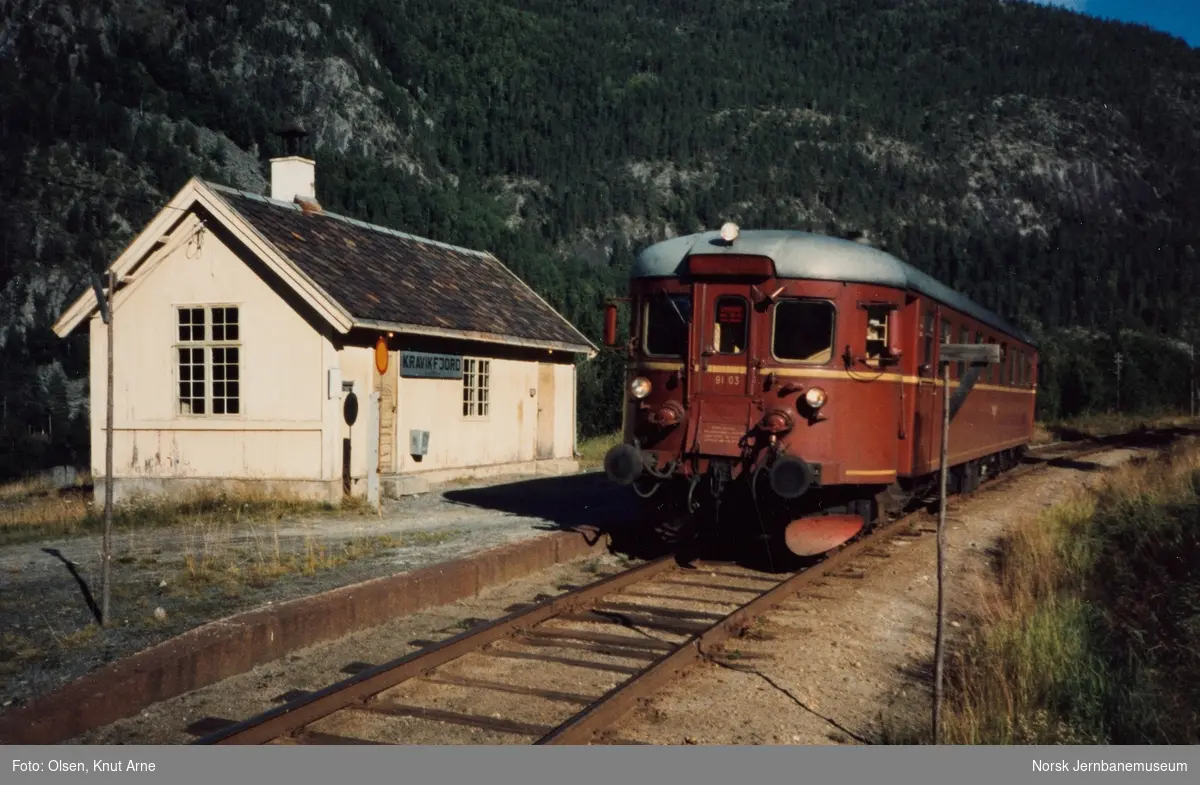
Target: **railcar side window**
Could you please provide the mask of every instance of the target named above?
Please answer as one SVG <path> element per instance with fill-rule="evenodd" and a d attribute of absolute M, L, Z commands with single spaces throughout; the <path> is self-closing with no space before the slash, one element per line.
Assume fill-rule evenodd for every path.
<path fill-rule="evenodd" d="M 885 306 L 870 306 L 866 307 L 867 321 L 866 344 L 866 359 L 869 364 L 876 365 L 885 354 L 888 343 L 888 330 L 887 325 L 889 308 Z"/>
<path fill-rule="evenodd" d="M 746 300 L 737 296 L 721 296 L 716 299 L 714 306 L 713 347 L 716 352 L 722 354 L 740 354 L 747 349 L 747 313 L 748 309 Z"/>
<path fill-rule="evenodd" d="M 933 310 L 927 310 L 925 314 L 923 334 L 924 346 L 922 364 L 932 368 L 933 358 L 933 343 L 935 335 L 935 318 Z"/>
<path fill-rule="evenodd" d="M 996 375 L 995 364 L 989 364 L 987 367 L 987 375 L 988 383 L 994 383 L 996 379 Z M 987 342 L 990 345 L 996 344 L 995 337 L 988 337 Z"/>
<path fill-rule="evenodd" d="M 941 342 L 943 344 L 949 344 L 951 341 L 952 327 L 949 319 L 942 319 Z M 941 369 L 939 363 L 938 376 L 941 377 Z"/>
<path fill-rule="evenodd" d="M 776 359 L 821 364 L 828 362 L 832 357 L 834 338 L 835 308 L 831 302 L 811 300 L 782 300 L 774 307 L 774 323 L 772 341 L 772 352 Z"/>
<path fill-rule="evenodd" d="M 643 314 L 643 338 L 646 354 L 676 357 L 683 356 L 686 352 L 692 309 L 691 296 L 675 294 L 665 296 L 660 294 L 650 296 L 646 303 Z"/>

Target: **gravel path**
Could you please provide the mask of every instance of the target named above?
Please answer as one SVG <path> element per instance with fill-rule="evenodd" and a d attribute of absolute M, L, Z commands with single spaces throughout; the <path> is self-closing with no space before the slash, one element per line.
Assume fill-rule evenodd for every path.
<path fill-rule="evenodd" d="M 607 527 L 631 516 L 630 496 L 616 493 L 600 472 L 541 478 L 498 478 L 485 485 L 464 486 L 387 502 L 380 515 L 285 519 L 276 524 L 239 523 L 231 512 L 229 522 L 116 533 L 114 537 L 112 608 L 117 627 L 101 635 L 93 622 L 87 592 L 99 603 L 101 536 L 94 535 L 0 547 L 0 707 L 20 705 L 94 669 L 213 620 L 266 604 L 302 597 L 368 579 L 409 571 L 497 546 L 579 526 Z"/>

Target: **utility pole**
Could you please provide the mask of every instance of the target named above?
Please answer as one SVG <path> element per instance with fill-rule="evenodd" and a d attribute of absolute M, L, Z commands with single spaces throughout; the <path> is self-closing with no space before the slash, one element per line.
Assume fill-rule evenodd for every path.
<path fill-rule="evenodd" d="M 100 623 L 102 627 L 110 627 L 110 593 L 112 505 L 113 489 L 113 431 L 114 409 L 114 355 L 113 306 L 116 281 L 116 273 L 110 270 L 108 274 L 108 284 L 106 293 L 98 275 L 93 277 L 92 285 L 97 299 L 97 305 L 107 329 L 107 375 L 105 489 L 104 521 L 101 569 L 101 600 Z"/>
<path fill-rule="evenodd" d="M 106 487 L 102 565 L 102 626 L 110 627 L 110 590 L 112 506 L 113 497 L 114 401 L 114 345 L 113 308 L 116 280 L 115 272 L 110 270 L 108 292 L 107 347 L 106 476 Z"/>
<path fill-rule="evenodd" d="M 933 744 L 942 744 L 941 709 L 943 693 L 944 639 L 944 597 L 945 529 L 947 505 L 948 466 L 950 422 L 965 403 L 983 368 L 1000 361 L 1000 346 L 996 344 L 946 344 L 939 346 L 939 364 L 941 368 L 943 399 L 943 414 L 941 438 L 939 480 L 940 487 L 937 532 L 937 607 L 935 653 L 935 677 L 932 719 Z M 963 362 L 967 368 L 952 399 L 950 392 L 950 365 L 954 362 Z M 972 483 L 959 482 L 960 493 L 964 484 L 972 485 L 978 482 L 978 475 L 964 472 L 962 478 L 973 477 Z"/>
<path fill-rule="evenodd" d="M 941 362 L 943 394 L 943 418 L 940 450 L 939 513 L 937 528 L 937 605 L 935 655 L 935 687 L 933 721 L 933 744 L 942 743 L 940 713 L 942 701 L 943 685 L 944 641 L 944 566 L 946 503 L 948 472 L 947 464 L 950 417 L 950 378 L 949 363 L 945 361 Z"/>

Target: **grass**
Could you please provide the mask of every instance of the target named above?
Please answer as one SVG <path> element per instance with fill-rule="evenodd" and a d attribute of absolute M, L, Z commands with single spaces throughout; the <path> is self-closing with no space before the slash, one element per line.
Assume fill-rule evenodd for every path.
<path fill-rule="evenodd" d="M 229 598 L 240 597 L 246 589 L 261 589 L 287 577 L 313 576 L 357 561 L 380 556 L 388 551 L 408 547 L 427 547 L 444 543 L 462 535 L 463 531 L 455 529 L 407 532 L 400 534 L 361 534 L 344 540 L 326 540 L 311 536 L 281 538 L 277 523 L 262 528 L 250 524 L 247 532 L 235 533 L 230 525 L 194 527 L 184 546 L 182 559 L 177 562 L 173 575 L 166 580 L 173 595 L 180 598 L 194 598 L 214 589 Z M 152 561 L 154 554 L 140 558 L 130 553 L 129 558 L 143 562 Z"/>
<path fill-rule="evenodd" d="M 113 507 L 113 530 L 121 531 L 189 524 L 254 521 L 278 521 L 287 516 L 333 514 L 363 514 L 370 511 L 364 499 L 349 496 L 341 505 L 313 501 L 277 492 L 267 492 L 246 483 L 228 488 L 200 487 L 170 498 L 148 496 L 135 498 Z M 90 493 L 77 489 L 61 491 L 30 481 L 0 485 L 0 546 L 55 537 L 71 537 L 101 531 L 103 527 L 103 504 L 93 504 Z"/>
<path fill-rule="evenodd" d="M 579 445 L 579 450 L 581 457 L 579 461 L 581 469 L 586 470 L 602 469 L 604 456 L 609 449 L 621 442 L 622 432 L 615 432 L 610 434 L 602 435 L 582 440 Z"/>
<path fill-rule="evenodd" d="M 1139 430 L 1158 429 L 1197 424 L 1197 419 L 1171 412 L 1142 415 L 1108 412 L 1086 414 L 1071 418 L 1035 423 L 1034 444 L 1061 440 L 1096 439 Z"/>
<path fill-rule="evenodd" d="M 1200 742 L 1200 447 L 1193 438 L 1158 459 L 1120 469 L 1094 491 L 1081 491 L 1014 532 L 998 549 L 998 578 L 979 608 L 975 629 L 947 658 L 944 727 L 948 744 L 1194 744 Z"/>

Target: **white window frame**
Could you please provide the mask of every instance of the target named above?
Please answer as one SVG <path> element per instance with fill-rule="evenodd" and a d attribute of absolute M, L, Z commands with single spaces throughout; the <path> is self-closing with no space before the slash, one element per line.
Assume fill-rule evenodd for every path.
<path fill-rule="evenodd" d="M 172 361 L 174 370 L 173 396 L 175 417 L 189 419 L 204 418 L 237 419 L 245 416 L 245 391 L 243 339 L 244 309 L 241 303 L 180 303 L 172 305 L 173 321 Z M 223 396 L 226 401 L 237 400 L 237 412 L 214 413 L 213 349 L 231 349 L 238 350 L 238 361 L 233 364 L 238 370 L 237 377 L 238 393 L 235 399 L 227 395 Z M 179 353 L 181 349 L 197 349 L 201 351 L 202 362 L 198 367 L 203 368 L 202 397 L 204 413 L 186 412 L 180 386 L 183 381 Z M 213 310 L 229 308 L 237 310 L 237 339 L 213 340 Z M 201 310 L 204 314 L 204 329 L 200 339 L 184 340 L 180 338 L 181 313 L 186 310 Z"/>
<path fill-rule="evenodd" d="M 462 419 L 467 420 L 487 420 L 490 414 L 491 390 L 490 382 L 491 378 L 490 358 L 465 357 L 463 361 L 462 396 Z"/>

